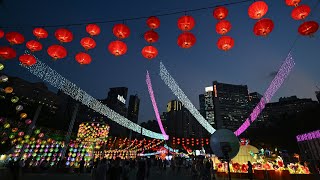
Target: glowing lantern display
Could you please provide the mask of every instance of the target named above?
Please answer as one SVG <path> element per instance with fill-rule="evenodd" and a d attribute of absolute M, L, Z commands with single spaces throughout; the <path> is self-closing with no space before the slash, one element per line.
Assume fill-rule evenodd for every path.
<path fill-rule="evenodd" d="M 24 132 L 22 131 L 18 133 L 18 136 L 22 137 L 23 135 L 24 137 Z"/>
<path fill-rule="evenodd" d="M 7 87 L 4 89 L 5 93 L 9 94 L 13 92 L 13 88 L 11 87 Z"/>
<path fill-rule="evenodd" d="M 118 41 L 113 41 L 109 44 L 108 49 L 110 53 L 116 56 L 120 56 L 125 54 L 127 51 L 127 46 L 124 42 L 120 41 L 116 40 Z"/>
<path fill-rule="evenodd" d="M 196 38 L 193 34 L 188 32 L 183 32 L 185 33 L 180 34 L 178 38 L 177 43 L 181 48 L 189 48 L 193 46 L 196 42 Z"/>
<path fill-rule="evenodd" d="M 147 26 L 151 29 L 155 29 L 159 28 L 160 24 L 160 20 L 156 17 L 154 16 L 152 16 L 148 18 L 146 22 Z"/>
<path fill-rule="evenodd" d="M 89 33 L 92 37 L 93 36 L 99 35 L 101 31 L 99 26 L 95 24 L 89 24 L 86 26 L 86 30 L 88 34 Z"/>
<path fill-rule="evenodd" d="M 317 31 L 319 28 L 319 24 L 317 22 L 313 21 L 308 21 L 303 23 L 299 26 L 298 31 L 299 33 L 304 36 L 310 36 L 317 32 Z"/>
<path fill-rule="evenodd" d="M 291 17 L 295 20 L 301 20 L 306 18 L 310 13 L 311 12 L 311 8 L 307 5 L 300 5 L 296 7 L 292 10 L 291 15 Z"/>
<path fill-rule="evenodd" d="M 223 36 L 219 38 L 217 42 L 217 46 L 220 50 L 227 51 L 231 49 L 234 45 L 234 41 L 232 37 L 228 36 Z"/>
<path fill-rule="evenodd" d="M 85 37 L 81 39 L 80 43 L 82 47 L 86 50 L 88 50 L 92 49 L 96 47 L 96 43 L 95 40 L 89 37 Z"/>
<path fill-rule="evenodd" d="M 49 55 L 50 56 L 56 60 L 59 59 L 65 58 L 67 55 L 67 51 L 63 46 L 59 45 L 54 45 L 50 46 L 47 50 L 47 52 Z"/>
<path fill-rule="evenodd" d="M 179 29 L 183 31 L 189 31 L 193 29 L 195 25 L 195 21 L 193 17 L 191 16 L 186 15 L 181 17 L 178 20 L 177 24 Z"/>
<path fill-rule="evenodd" d="M 223 35 L 229 32 L 230 31 L 232 26 L 230 22 L 226 20 L 223 20 L 219 21 L 216 25 L 216 32 L 219 34 Z"/>
<path fill-rule="evenodd" d="M 4 46 L 6 47 L 0 47 L 0 58 L 4 60 L 7 60 L 12 59 L 16 57 L 16 52 L 13 48 L 9 47 Z"/>
<path fill-rule="evenodd" d="M 4 69 L 4 65 L 0 63 L 0 70 L 3 70 Z"/>
<path fill-rule="evenodd" d="M 5 33 L 4 32 L 1 28 L 0 30 L 0 39 L 3 38 Z"/>
<path fill-rule="evenodd" d="M 93 122 L 91 124 L 91 122 L 89 123 L 83 123 L 79 125 L 79 127 L 77 137 L 82 140 L 80 141 L 89 142 L 94 142 L 98 140 L 105 139 L 107 139 L 110 127 L 108 125 L 104 124 L 97 123 Z"/>
<path fill-rule="evenodd" d="M 19 59 L 19 60 L 23 65 L 30 66 L 34 65 L 36 62 L 36 58 L 32 55 L 28 54 L 24 54 L 20 56 Z"/>
<path fill-rule="evenodd" d="M 261 18 L 267 13 L 268 9 L 268 5 L 263 1 L 255 1 L 257 2 L 253 2 L 249 7 L 248 10 L 248 14 L 250 18 L 255 19 L 259 19 Z"/>
<path fill-rule="evenodd" d="M 73 35 L 71 31 L 67 29 L 61 28 L 59 30 L 58 28 L 55 32 L 55 35 L 56 39 L 60 41 L 62 43 L 67 43 L 72 41 L 73 39 Z"/>
<path fill-rule="evenodd" d="M 286 4 L 289 6 L 298 6 L 298 4 L 302 1 L 300 0 L 285 0 Z"/>
<path fill-rule="evenodd" d="M 4 124 L 4 128 L 8 129 L 9 127 L 10 129 L 10 125 L 11 124 L 8 123 Z"/>
<path fill-rule="evenodd" d="M 38 136 L 40 138 L 44 137 L 44 133 L 39 133 Z"/>
<path fill-rule="evenodd" d="M 113 29 L 113 33 L 117 38 L 122 39 L 128 38 L 130 34 L 130 30 L 129 27 L 124 24 L 117 24 L 115 25 L 114 25 Z"/>
<path fill-rule="evenodd" d="M 79 53 L 75 56 L 76 61 L 80 64 L 84 65 L 85 64 L 90 64 L 92 59 L 91 60 L 91 56 L 90 55 L 86 53 L 81 52 Z"/>
<path fill-rule="evenodd" d="M 33 35 L 37 37 L 39 39 L 47 38 L 48 36 L 48 32 L 43 28 L 34 28 L 33 33 Z"/>
<path fill-rule="evenodd" d="M 152 46 L 147 46 L 143 48 L 141 53 L 142 53 L 143 56 L 148 59 L 152 59 L 156 57 L 158 55 L 158 51 L 157 48 L 156 48 Z"/>
<path fill-rule="evenodd" d="M 218 7 L 216 7 L 213 12 L 214 19 L 215 18 L 218 20 L 222 20 L 226 18 L 228 14 L 228 9 L 226 7 L 220 6 Z"/>
<path fill-rule="evenodd" d="M 25 40 L 24 36 L 21 34 L 17 32 L 8 32 L 5 36 L 8 42 L 13 45 L 20 44 L 22 44 Z"/>
<path fill-rule="evenodd" d="M 270 33 L 271 33 L 274 27 L 274 24 L 272 20 L 267 18 L 263 19 L 262 19 L 256 22 L 253 29 L 255 35 L 260 36 L 266 36 Z"/>
<path fill-rule="evenodd" d="M 7 82 L 8 81 L 8 77 L 5 75 L 1 75 L 0 78 L 0 82 Z"/>
<path fill-rule="evenodd" d="M 31 40 L 26 43 L 26 47 L 31 51 L 33 52 L 40 51 L 41 51 L 43 47 L 41 43 L 37 41 L 33 40 Z"/>
<path fill-rule="evenodd" d="M 21 119 L 27 118 L 27 114 L 25 113 L 21 113 L 20 116 Z"/>
<path fill-rule="evenodd" d="M 25 122 L 28 126 L 29 125 L 32 123 L 32 120 L 30 119 L 26 119 Z"/>
<path fill-rule="evenodd" d="M 145 31 L 144 38 L 148 43 L 154 43 L 158 41 L 159 37 L 158 33 L 152 30 L 150 30 L 146 32 Z"/>

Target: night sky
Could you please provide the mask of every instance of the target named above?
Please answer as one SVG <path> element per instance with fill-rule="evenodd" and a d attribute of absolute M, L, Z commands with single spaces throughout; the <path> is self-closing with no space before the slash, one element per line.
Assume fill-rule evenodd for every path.
<path fill-rule="evenodd" d="M 51 25 L 84 23 L 81 26 L 61 26 L 72 30 L 75 38 L 73 42 L 64 44 L 68 51 L 68 57 L 54 62 L 46 53 L 47 46 L 59 43 L 54 37 L 54 32 L 57 28 L 46 28 L 49 32 L 49 39 L 41 40 L 45 49 L 35 55 L 61 74 L 96 98 L 101 99 L 106 98 L 110 87 L 116 87 L 125 86 L 129 88 L 129 94 L 137 94 L 141 99 L 139 122 L 155 119 L 145 80 L 146 70 L 150 73 L 154 90 L 160 113 L 164 111 L 168 101 L 175 98 L 169 89 L 159 77 L 159 62 L 162 61 L 181 88 L 198 109 L 199 103 L 198 95 L 204 92 L 204 88 L 211 85 L 214 80 L 226 83 L 248 85 L 250 92 L 256 91 L 263 94 L 283 61 L 286 57 L 291 46 L 298 35 L 298 26 L 303 22 L 293 20 L 290 15 L 293 8 L 286 6 L 284 0 L 268 1 L 269 11 L 265 17 L 270 18 L 274 21 L 275 27 L 272 33 L 267 37 L 258 37 L 253 34 L 253 26 L 256 21 L 248 17 L 247 10 L 251 2 L 228 6 L 229 14 L 227 18 L 232 24 L 232 30 L 227 34 L 235 38 L 235 46 L 231 51 L 224 52 L 217 49 L 216 43 L 220 35 L 215 32 L 215 25 L 218 21 L 212 17 L 212 9 L 186 13 L 195 17 L 196 25 L 192 31 L 197 39 L 195 46 L 189 49 L 182 49 L 176 43 L 178 35 L 182 32 L 176 26 L 177 19 L 185 13 L 159 17 L 161 21 L 160 28 L 156 30 L 160 36 L 160 40 L 153 45 L 159 49 L 158 57 L 150 61 L 142 57 L 141 50 L 147 44 L 143 38 L 143 33 L 148 30 L 145 19 L 125 21 L 132 31 L 129 38 L 124 40 L 128 46 L 128 51 L 126 55 L 116 58 L 107 51 L 108 43 L 117 38 L 112 33 L 112 28 L 115 23 L 122 23 L 121 19 L 140 17 L 146 17 L 154 15 L 214 6 L 220 3 L 241 1 L 240 0 L 222 1 L 203 0 L 199 1 L 191 0 L 159 0 L 155 1 L 147 0 L 125 1 L 84 1 L 58 0 L 52 1 L 34 0 L 30 1 L 12 0 L 3 0 L 0 7 L 0 26 L 19 26 L 19 28 L 3 29 L 7 32 L 14 30 L 22 33 L 26 36 L 26 40 L 34 39 L 32 32 L 33 27 L 40 25 Z M 320 40 L 318 31 L 313 38 L 305 37 L 300 37 L 292 51 L 296 65 L 288 78 L 272 100 L 277 101 L 279 97 L 295 95 L 301 98 L 305 97 L 315 99 L 316 85 L 320 85 Z M 82 37 L 88 36 L 84 28 L 87 22 L 121 20 L 117 22 L 100 24 L 102 33 L 96 37 L 97 47 L 89 52 L 93 59 L 91 65 L 81 66 L 74 59 L 75 54 L 83 50 L 79 42 Z M 13 76 L 17 76 L 35 82 L 39 80 L 25 69 L 20 67 L 17 58 L 3 63 L 7 66 L 3 72 Z M 306 19 L 320 21 L 320 5 L 316 6 L 318 0 L 303 0 L 302 4 L 307 3 L 312 9 L 312 15 Z M 20 53 L 26 49 L 24 45 L 15 46 Z M 3 37 L 0 41 L 0 45 L 9 45 Z"/>

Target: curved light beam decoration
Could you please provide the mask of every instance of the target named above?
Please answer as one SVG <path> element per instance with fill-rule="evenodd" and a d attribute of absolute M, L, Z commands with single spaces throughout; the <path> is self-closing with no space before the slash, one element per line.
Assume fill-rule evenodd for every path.
<path fill-rule="evenodd" d="M 21 64 L 20 65 L 28 70 L 33 74 L 38 77 L 42 80 L 47 82 L 56 88 L 62 91 L 66 94 L 97 112 L 105 116 L 119 124 L 138 133 L 140 133 L 145 136 L 157 139 L 164 139 L 163 135 L 159 133 L 156 133 L 147 129 L 146 129 L 122 116 L 91 96 L 71 82 L 42 62 L 37 58 L 36 64 L 29 66 L 25 66 Z M 27 50 L 26 53 L 30 53 Z"/>
<path fill-rule="evenodd" d="M 290 52 L 289 53 L 283 64 L 281 66 L 277 74 L 271 83 L 258 104 L 256 106 L 253 111 L 250 115 L 250 117 L 245 120 L 245 122 L 233 133 L 237 136 L 241 135 L 257 118 L 261 112 L 265 107 L 265 104 L 270 102 L 273 96 L 276 92 L 281 86 L 286 78 L 289 74 L 293 68 L 295 64 L 294 60 Z"/>
<path fill-rule="evenodd" d="M 146 76 L 146 84 L 147 84 L 150 97 L 156 117 L 159 127 L 163 136 L 166 141 L 167 139 L 168 141 L 169 137 L 166 133 L 163 127 L 160 116 L 156 102 L 154 95 L 154 94 L 151 81 L 148 70 Z"/>
<path fill-rule="evenodd" d="M 160 64 L 160 77 L 171 90 L 175 96 L 177 96 L 180 101 L 181 101 L 185 108 L 189 110 L 190 112 L 195 118 L 208 132 L 212 134 L 216 131 L 207 121 L 199 112 L 191 102 L 185 94 L 180 88 L 173 78 L 169 73 L 161 61 Z"/>

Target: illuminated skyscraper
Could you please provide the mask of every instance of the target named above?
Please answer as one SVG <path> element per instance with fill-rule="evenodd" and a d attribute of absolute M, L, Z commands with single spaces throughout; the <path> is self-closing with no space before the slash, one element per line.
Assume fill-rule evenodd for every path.
<path fill-rule="evenodd" d="M 200 95 L 199 94 L 200 108 L 200 112 L 204 118 L 208 121 L 209 124 L 215 128 L 216 128 L 215 115 L 214 111 L 213 94 L 213 86 L 210 86 L 205 88 L 205 93 Z"/>

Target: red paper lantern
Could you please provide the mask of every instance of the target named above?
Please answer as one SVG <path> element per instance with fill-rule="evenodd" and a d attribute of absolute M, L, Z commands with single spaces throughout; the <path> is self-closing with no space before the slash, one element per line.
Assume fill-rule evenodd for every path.
<path fill-rule="evenodd" d="M 3 38 L 5 33 L 4 32 L 1 28 L 0 30 L 0 39 Z"/>
<path fill-rule="evenodd" d="M 298 6 L 298 4 L 302 1 L 300 0 L 285 0 L 286 4 L 289 6 Z"/>
<path fill-rule="evenodd" d="M 88 34 L 89 33 L 92 37 L 93 36 L 99 35 L 101 31 L 99 26 L 95 24 L 89 24 L 86 26 L 86 30 Z"/>
<path fill-rule="evenodd" d="M 185 33 L 180 34 L 178 38 L 177 43 L 180 47 L 185 48 L 189 48 L 193 46 L 196 42 L 196 38 L 192 33 L 188 32 L 183 32 Z"/>
<path fill-rule="evenodd" d="M 89 37 L 85 37 L 81 39 L 80 43 L 82 47 L 86 50 L 88 50 L 92 49 L 96 47 L 96 43 L 95 40 Z"/>
<path fill-rule="evenodd" d="M 141 52 L 144 57 L 150 60 L 151 59 L 155 58 L 158 54 L 158 52 L 157 48 L 156 48 L 152 46 L 145 46 L 142 50 L 142 52 Z"/>
<path fill-rule="evenodd" d="M 13 45 L 20 44 L 22 44 L 25 40 L 24 36 L 21 34 L 17 32 L 8 32 L 5 36 L 8 42 Z"/>
<path fill-rule="evenodd" d="M 35 28 L 33 31 L 33 35 L 37 37 L 38 39 L 47 38 L 48 36 L 48 32 L 43 28 Z"/>
<path fill-rule="evenodd" d="M 78 63 L 83 65 L 84 64 L 90 64 L 92 60 L 90 55 L 86 53 L 80 52 L 75 56 L 75 58 Z"/>
<path fill-rule="evenodd" d="M 54 45 L 50 46 L 47 50 L 47 52 L 49 55 L 50 56 L 56 60 L 59 59 L 65 58 L 67 55 L 67 51 L 63 46 L 59 45 Z"/>
<path fill-rule="evenodd" d="M 16 57 L 16 52 L 13 48 L 4 46 L 5 47 L 0 47 L 0 58 L 4 60 L 7 60 L 12 59 Z"/>
<path fill-rule="evenodd" d="M 125 54 L 127 51 L 127 46 L 124 42 L 120 41 L 116 40 L 118 41 L 113 41 L 109 44 L 108 49 L 110 53 L 116 56 L 120 56 Z"/>
<path fill-rule="evenodd" d="M 156 29 L 159 28 L 160 24 L 160 20 L 156 17 L 154 16 L 152 16 L 148 18 L 146 22 L 148 27 L 152 29 Z"/>
<path fill-rule="evenodd" d="M 117 38 L 122 39 L 128 38 L 130 34 L 130 30 L 129 27 L 124 24 L 116 24 L 113 28 L 113 33 Z"/>
<path fill-rule="evenodd" d="M 255 35 L 260 36 L 266 36 L 270 33 L 271 33 L 274 27 L 274 24 L 272 20 L 267 18 L 263 19 L 262 19 L 256 22 L 253 29 Z"/>
<path fill-rule="evenodd" d="M 159 37 L 158 33 L 152 30 L 150 30 L 146 32 L 145 31 L 144 38 L 148 43 L 153 43 L 158 41 Z"/>
<path fill-rule="evenodd" d="M 72 41 L 73 40 L 73 36 L 72 32 L 67 29 L 62 28 L 60 29 L 59 29 L 55 31 L 55 35 L 56 39 L 60 41 L 62 43 L 67 43 Z"/>
<path fill-rule="evenodd" d="M 232 37 L 228 36 L 223 36 L 219 38 L 217 42 L 217 46 L 220 50 L 227 51 L 231 49 L 234 45 L 234 41 Z"/>
<path fill-rule="evenodd" d="M 295 20 L 300 20 L 304 19 L 310 14 L 311 10 L 311 8 L 307 5 L 300 5 L 296 7 L 292 10 L 291 17 Z"/>
<path fill-rule="evenodd" d="M 219 34 L 223 35 L 229 32 L 230 31 L 232 26 L 230 22 L 226 20 L 223 20 L 219 21 L 216 25 L 216 32 Z"/>
<path fill-rule="evenodd" d="M 31 51 L 33 52 L 40 51 L 41 51 L 43 47 L 41 43 L 37 41 L 33 40 L 31 40 L 26 43 L 26 47 Z"/>
<path fill-rule="evenodd" d="M 228 9 L 226 7 L 220 6 L 218 7 L 216 7 L 213 12 L 214 19 L 215 18 L 218 20 L 222 20 L 226 18 L 228 14 Z"/>
<path fill-rule="evenodd" d="M 298 31 L 299 33 L 304 36 L 308 36 L 312 35 L 317 32 L 317 31 L 319 28 L 319 24 L 317 22 L 313 21 L 308 21 L 303 23 L 299 26 Z"/>
<path fill-rule="evenodd" d="M 253 3 L 249 6 L 248 10 L 248 14 L 250 18 L 255 19 L 259 19 L 261 18 L 267 13 L 268 9 L 268 5 L 263 1 L 257 1 Z"/>
<path fill-rule="evenodd" d="M 179 29 L 183 31 L 189 31 L 193 29 L 195 25 L 195 21 L 193 17 L 191 16 L 186 15 L 181 17 L 178 20 L 177 24 Z"/>
<path fill-rule="evenodd" d="M 36 58 L 32 55 L 28 54 L 24 54 L 20 56 L 19 59 L 19 60 L 23 65 L 30 66 L 34 65 L 36 62 Z"/>

